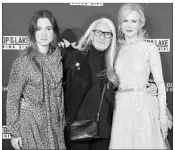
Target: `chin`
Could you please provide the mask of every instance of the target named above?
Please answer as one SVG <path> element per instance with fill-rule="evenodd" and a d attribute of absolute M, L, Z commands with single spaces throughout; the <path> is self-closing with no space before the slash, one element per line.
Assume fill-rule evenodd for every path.
<path fill-rule="evenodd" d="M 42 46 L 48 46 L 50 44 L 48 43 L 41 43 Z"/>
<path fill-rule="evenodd" d="M 106 48 L 103 46 L 94 46 L 96 49 L 100 51 L 104 51 Z"/>
<path fill-rule="evenodd" d="M 105 51 L 107 49 L 103 48 L 100 48 L 96 50 L 102 51 Z"/>

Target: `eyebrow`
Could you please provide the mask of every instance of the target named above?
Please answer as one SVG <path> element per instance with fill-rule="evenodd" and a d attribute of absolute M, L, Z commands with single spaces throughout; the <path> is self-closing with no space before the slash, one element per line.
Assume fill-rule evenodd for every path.
<path fill-rule="evenodd" d="M 106 31 L 98 29 L 94 29 L 97 30 L 104 32 L 111 33 L 113 31 Z"/>
<path fill-rule="evenodd" d="M 45 26 L 47 27 L 43 27 L 46 28 L 51 27 L 52 29 L 52 26 Z M 42 28 L 42 26 L 37 26 L 39 25 L 35 26 L 38 27 Z"/>
<path fill-rule="evenodd" d="M 122 19 L 125 20 L 141 20 L 139 19 Z"/>

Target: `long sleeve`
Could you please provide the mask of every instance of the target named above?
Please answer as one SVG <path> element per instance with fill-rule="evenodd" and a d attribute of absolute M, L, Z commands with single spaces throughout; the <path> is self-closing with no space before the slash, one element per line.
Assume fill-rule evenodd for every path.
<path fill-rule="evenodd" d="M 22 63 L 17 60 L 13 62 L 12 69 L 10 75 L 8 86 L 7 101 L 6 107 L 7 117 L 7 124 L 8 130 L 14 138 L 15 137 L 20 137 L 19 129 L 20 125 L 19 123 L 20 121 L 20 100 L 22 92 L 24 85 L 24 75 L 22 71 L 22 68 L 19 63 Z"/>
<path fill-rule="evenodd" d="M 166 117 L 166 93 L 164 80 L 163 78 L 162 67 L 160 55 L 157 46 L 153 44 L 149 44 L 149 58 L 151 71 L 153 75 L 154 80 L 158 88 L 158 95 L 159 105 L 160 113 L 160 117 Z"/>
<path fill-rule="evenodd" d="M 167 137 L 168 132 L 168 128 L 170 128 L 171 130 L 172 124 L 172 120 L 169 118 L 168 117 L 166 113 L 167 108 L 166 105 L 167 105 L 166 100 L 166 93 L 164 80 L 163 78 L 162 67 L 160 55 L 158 49 L 155 44 L 150 44 L 148 50 L 149 48 L 149 59 L 151 71 L 153 75 L 153 77 L 158 88 L 158 95 L 159 109 L 159 116 L 160 124 L 162 132 L 164 139 Z"/>

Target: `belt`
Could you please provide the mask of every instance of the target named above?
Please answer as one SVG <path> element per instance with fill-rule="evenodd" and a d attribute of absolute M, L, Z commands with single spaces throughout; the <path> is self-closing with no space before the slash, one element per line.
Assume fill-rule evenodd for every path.
<path fill-rule="evenodd" d="M 141 88 L 136 87 L 126 88 L 119 88 L 117 92 L 128 92 L 139 91 L 147 89 L 146 88 L 146 86 L 145 86 Z"/>

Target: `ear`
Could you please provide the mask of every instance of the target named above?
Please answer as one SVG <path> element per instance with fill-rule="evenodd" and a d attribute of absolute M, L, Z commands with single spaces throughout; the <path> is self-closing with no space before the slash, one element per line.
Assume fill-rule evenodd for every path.
<path fill-rule="evenodd" d="M 90 32 L 92 33 L 89 35 L 90 37 L 89 36 L 90 40 L 89 38 L 90 42 L 92 42 L 94 34 L 94 32 Z"/>
<path fill-rule="evenodd" d="M 145 24 L 146 23 L 141 23 L 141 28 L 143 28 Z"/>

